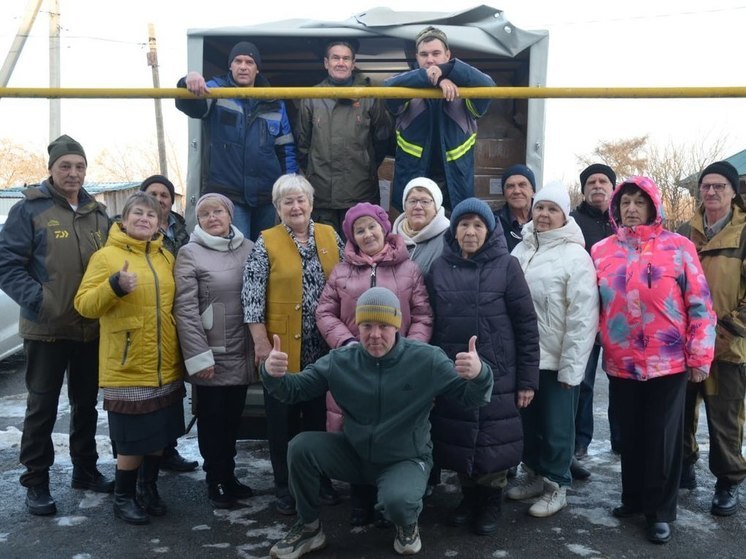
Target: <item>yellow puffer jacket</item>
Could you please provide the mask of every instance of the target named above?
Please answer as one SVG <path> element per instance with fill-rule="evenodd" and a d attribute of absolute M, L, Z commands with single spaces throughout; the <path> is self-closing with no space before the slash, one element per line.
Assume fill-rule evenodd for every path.
<path fill-rule="evenodd" d="M 93 254 L 74 301 L 75 308 L 83 317 L 100 319 L 99 380 L 100 387 L 158 387 L 183 379 L 183 367 L 172 310 L 175 288 L 173 273 L 174 256 L 162 247 L 161 237 L 151 241 L 137 241 L 123 232 L 118 222 L 111 227 L 106 246 Z M 123 268 L 124 261 L 128 261 L 128 272 L 137 274 L 137 285 L 133 291 L 120 297 L 115 292 L 109 280 Z"/>

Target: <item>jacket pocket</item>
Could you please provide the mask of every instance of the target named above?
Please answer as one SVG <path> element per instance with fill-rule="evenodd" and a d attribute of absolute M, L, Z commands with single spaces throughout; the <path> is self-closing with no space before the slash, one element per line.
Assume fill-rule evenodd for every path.
<path fill-rule="evenodd" d="M 107 359 L 109 366 L 113 369 L 121 369 L 130 368 L 132 364 L 134 349 L 141 343 L 142 321 L 141 317 L 130 317 L 117 319 L 115 326 L 109 330 L 107 337 L 108 346 Z"/>

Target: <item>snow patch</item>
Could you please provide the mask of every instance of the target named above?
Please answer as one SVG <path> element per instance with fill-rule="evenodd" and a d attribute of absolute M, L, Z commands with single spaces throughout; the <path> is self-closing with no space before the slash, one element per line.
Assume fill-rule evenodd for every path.
<path fill-rule="evenodd" d="M 608 510 L 600 507 L 590 508 L 583 508 L 573 507 L 569 512 L 573 515 L 586 518 L 591 524 L 615 528 L 620 526 L 619 520 L 613 517 Z"/>
<path fill-rule="evenodd" d="M 88 516 L 63 516 L 55 519 L 58 526 L 65 527 L 78 526 L 83 524 L 88 521 Z"/>
<path fill-rule="evenodd" d="M 81 509 L 88 509 L 98 507 L 102 505 L 105 500 L 107 500 L 108 494 L 98 493 L 91 491 L 87 490 L 83 499 L 80 500 L 79 507 Z"/>
<path fill-rule="evenodd" d="M 202 531 L 211 530 L 211 527 L 203 524 L 204 525 L 199 525 L 192 527 L 192 531 Z"/>
<path fill-rule="evenodd" d="M 566 544 L 566 546 L 570 552 L 571 552 L 582 557 L 601 556 L 601 554 L 597 551 L 579 544 Z"/>
<path fill-rule="evenodd" d="M 231 544 L 226 542 L 220 542 L 222 543 L 208 544 L 203 544 L 202 548 L 203 547 L 206 548 L 225 549 L 231 547 Z"/>

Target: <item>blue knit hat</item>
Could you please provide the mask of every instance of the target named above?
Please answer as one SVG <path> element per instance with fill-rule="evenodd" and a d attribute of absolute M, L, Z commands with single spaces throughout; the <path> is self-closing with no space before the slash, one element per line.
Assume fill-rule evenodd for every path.
<path fill-rule="evenodd" d="M 503 173 L 501 180 L 503 187 L 510 176 L 519 175 L 526 177 L 529 181 L 534 192 L 536 192 L 536 180 L 533 171 L 525 165 L 521 164 L 517 164 L 507 168 Z"/>
<path fill-rule="evenodd" d="M 493 232 L 496 226 L 494 214 L 488 204 L 477 198 L 472 197 L 464 200 L 457 204 L 453 210 L 450 217 L 450 227 L 451 233 L 455 236 L 456 230 L 459 220 L 467 215 L 477 215 L 485 224 L 489 233 Z"/>

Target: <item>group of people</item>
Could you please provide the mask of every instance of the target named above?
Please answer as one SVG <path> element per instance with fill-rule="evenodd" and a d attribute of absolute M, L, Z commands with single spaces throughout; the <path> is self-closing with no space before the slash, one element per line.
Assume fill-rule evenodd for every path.
<path fill-rule="evenodd" d="M 270 549 L 272 558 L 296 558 L 326 545 L 318 506 L 341 501 L 333 480 L 351 483 L 351 524 L 393 524 L 395 552 L 415 555 L 422 547 L 418 523 L 424 497 L 441 467 L 457 473 L 461 493 L 446 521 L 484 536 L 496 532 L 503 498 L 532 501 L 528 514 L 546 518 L 565 508 L 571 481 L 591 475 L 581 462 L 592 439 L 592 390 L 600 353 L 608 377 L 612 449 L 621 455 L 622 495 L 615 517 L 645 516 L 647 539 L 658 544 L 670 541 L 679 488 L 696 486 L 696 427 L 700 401 L 705 402 L 711 441 L 710 467 L 717 480 L 711 513 L 726 516 L 736 512 L 746 464 L 741 452 L 745 385 L 746 215 L 737 172 L 727 161 L 710 164 L 699 177 L 702 206 L 678 234 L 664 229 L 661 196 L 653 180 L 635 175 L 619 182 L 608 165 L 592 164 L 579 175 L 584 201 L 573 211 L 566 186 L 555 182 L 538 189 L 533 171 L 518 163 L 501 176 L 506 203 L 497 213 L 473 195 L 473 138 L 488 101 L 459 99 L 458 86 L 493 85 L 490 78 L 451 56 L 444 32 L 429 26 L 416 37 L 418 68 L 390 79 L 388 85 L 441 88 L 442 100 L 308 100 L 301 103 L 297 144 L 281 100 L 195 98 L 176 102 L 191 117 L 206 119 L 202 195 L 195 204 L 195 230 L 188 235 L 182 218 L 172 211 L 175 187 L 165 176 L 148 177 L 114 220 L 82 187 L 88 163 L 82 145 L 66 135 L 49 144 L 49 177 L 12 208 L 0 237 L 0 285 L 21 307 L 20 328 L 26 350 L 28 399 L 21 450 L 27 509 L 38 516 L 57 512 L 48 485 L 54 457 L 51 434 L 66 370 L 72 417 L 70 433 L 73 488 L 114 493 L 114 515 L 136 525 L 168 512 L 156 482 L 166 457 L 188 469 L 174 443 L 184 430 L 184 379 L 192 382 L 208 500 L 217 508 L 231 508 L 254 492 L 235 476 L 236 436 L 249 384 L 263 381 L 276 512 L 299 517 L 287 535 Z M 200 97 L 212 87 L 265 85 L 257 46 L 243 40 L 229 54 L 230 74 L 209 81 L 192 71 L 179 83 Z M 391 132 L 396 117 L 396 168 L 393 205 L 404 211 L 392 222 L 378 203 L 375 173 Z M 354 85 L 355 44 L 338 40 L 325 48 L 326 86 Z M 98 387 L 102 390 L 117 467 L 113 481 L 98 471 L 95 439 Z M 522 463 L 523 474 L 509 487 L 510 472 Z"/>

